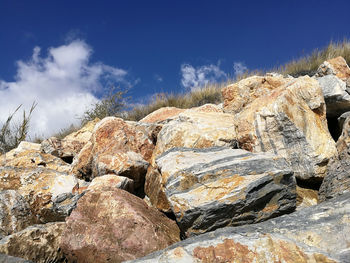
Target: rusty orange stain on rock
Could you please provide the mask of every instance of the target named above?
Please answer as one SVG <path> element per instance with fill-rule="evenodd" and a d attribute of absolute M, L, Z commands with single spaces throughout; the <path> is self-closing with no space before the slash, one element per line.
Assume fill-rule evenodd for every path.
<path fill-rule="evenodd" d="M 199 259 L 205 263 L 213 263 L 213 262 L 217 263 L 232 262 L 251 263 L 254 259 L 258 257 L 257 253 L 249 249 L 248 246 L 242 244 L 231 239 L 225 239 L 224 242 L 215 246 L 203 247 L 196 247 L 193 252 L 193 256 Z"/>

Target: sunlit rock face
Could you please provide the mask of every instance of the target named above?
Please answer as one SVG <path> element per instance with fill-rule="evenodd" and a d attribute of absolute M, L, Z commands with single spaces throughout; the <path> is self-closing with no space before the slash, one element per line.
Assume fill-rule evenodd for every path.
<path fill-rule="evenodd" d="M 237 137 L 239 147 L 254 152 L 270 152 L 284 157 L 291 163 L 297 179 L 320 182 L 326 173 L 329 160 L 337 154 L 335 143 L 328 130 L 325 103 L 320 86 L 316 80 L 307 76 L 296 78 L 282 78 L 281 76 L 273 77 L 254 77 L 249 80 L 249 85 L 245 86 L 248 79 L 223 91 L 225 101 L 224 106 L 224 111 L 234 113 Z M 243 96 L 232 96 L 245 87 L 256 99 L 248 100 Z"/>

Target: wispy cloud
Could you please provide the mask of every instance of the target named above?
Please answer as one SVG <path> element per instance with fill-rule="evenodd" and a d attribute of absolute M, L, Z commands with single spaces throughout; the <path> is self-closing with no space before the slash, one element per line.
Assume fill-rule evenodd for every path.
<path fill-rule="evenodd" d="M 159 76 L 161 75 L 156 74 L 155 73 L 154 78 L 157 82 L 163 82 L 163 77 Z"/>
<path fill-rule="evenodd" d="M 91 63 L 90 59 L 92 52 L 92 48 L 83 41 L 75 40 L 66 45 L 50 48 L 46 56 L 41 56 L 41 48 L 35 47 L 31 58 L 27 61 L 17 61 L 17 72 L 14 82 L 8 82 L 4 80 L 0 80 L 0 122 L 3 122 L 7 117 L 18 105 L 22 104 L 24 108 L 28 109 L 33 102 L 37 101 L 37 106 L 32 116 L 30 135 L 48 136 L 71 124 L 75 124 L 79 122 L 78 118 L 94 103 L 99 99 L 94 95 L 103 89 L 105 82 L 126 82 L 127 71 L 101 63 Z"/>
<path fill-rule="evenodd" d="M 234 76 L 236 77 L 244 74 L 248 69 L 244 64 L 243 62 L 234 62 L 233 69 L 234 67 Z"/>
<path fill-rule="evenodd" d="M 189 64 L 181 64 L 181 73 L 182 77 L 181 82 L 182 86 L 188 89 L 193 90 L 205 86 L 206 84 L 216 82 L 227 78 L 226 73 L 222 70 L 221 70 L 219 65 L 210 64 L 201 66 L 196 68 Z"/>

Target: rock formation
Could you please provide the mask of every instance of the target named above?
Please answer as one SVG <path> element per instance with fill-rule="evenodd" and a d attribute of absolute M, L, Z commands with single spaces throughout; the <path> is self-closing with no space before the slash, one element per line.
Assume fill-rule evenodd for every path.
<path fill-rule="evenodd" d="M 324 62 L 313 76 L 301 76 L 296 78 L 275 73 L 249 77 L 222 89 L 224 103 L 219 105 L 208 104 L 189 109 L 180 109 L 172 107 L 158 109 L 138 122 L 109 117 L 87 123 L 84 127 L 60 139 L 52 137 L 40 143 L 21 142 L 18 147 L 0 156 L 0 262 L 45 262 L 56 263 L 121 262 L 127 260 L 144 262 L 350 262 L 350 158 L 350 69 L 343 58 L 339 57 Z"/>

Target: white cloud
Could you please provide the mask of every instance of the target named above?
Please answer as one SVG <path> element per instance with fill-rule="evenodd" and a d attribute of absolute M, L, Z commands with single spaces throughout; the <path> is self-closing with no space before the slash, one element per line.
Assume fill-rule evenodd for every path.
<path fill-rule="evenodd" d="M 234 76 L 236 77 L 241 75 L 245 73 L 248 69 L 244 64 L 245 63 L 239 62 L 234 62 L 233 69 L 234 67 Z"/>
<path fill-rule="evenodd" d="M 79 40 L 75 40 L 68 44 L 49 49 L 46 57 L 41 56 L 39 47 L 34 48 L 32 57 L 27 61 L 17 61 L 17 72 L 14 82 L 7 82 L 0 79 L 0 123 L 6 120 L 9 113 L 13 112 L 18 105 L 22 104 L 24 109 L 28 110 L 33 102 L 37 102 L 37 106 L 33 113 L 30 125 L 30 135 L 48 136 L 72 124 L 79 123 L 78 116 L 79 118 L 90 105 L 98 101 L 94 93 L 102 90 L 104 81 L 123 82 L 127 82 L 125 78 L 127 74 L 125 70 L 109 66 L 102 63 L 90 63 L 89 61 L 93 50 L 84 42 Z"/>
<path fill-rule="evenodd" d="M 183 86 L 187 89 L 193 90 L 204 86 L 209 83 L 216 82 L 221 80 L 227 77 L 226 73 L 220 69 L 221 68 L 217 65 L 213 65 L 213 64 L 201 66 L 196 68 L 189 64 L 185 64 L 181 65 L 181 71 L 182 77 L 181 82 Z"/>

